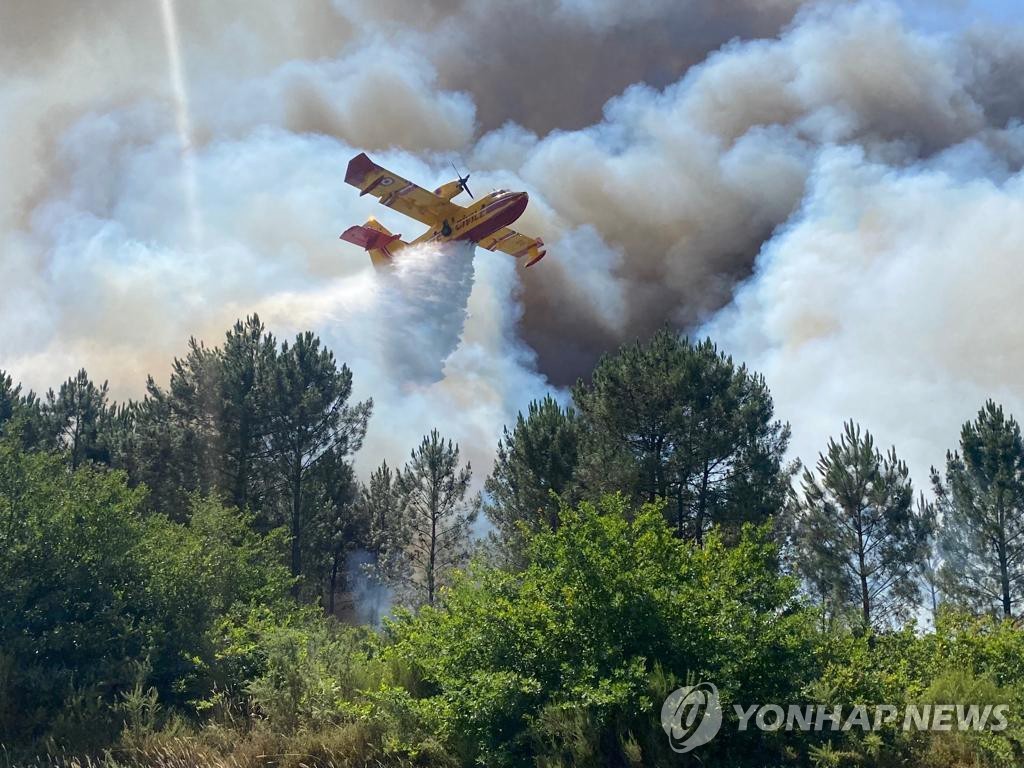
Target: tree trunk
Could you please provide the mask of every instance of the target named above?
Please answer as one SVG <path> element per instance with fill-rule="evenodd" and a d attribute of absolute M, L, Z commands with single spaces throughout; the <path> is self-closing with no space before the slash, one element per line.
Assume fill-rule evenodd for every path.
<path fill-rule="evenodd" d="M 709 461 L 705 459 L 697 508 L 695 515 L 695 527 L 694 538 L 697 545 L 702 547 L 703 539 L 703 523 L 706 515 L 707 501 L 707 495 L 709 482 L 710 468 Z"/>
<path fill-rule="evenodd" d="M 340 557 L 338 552 L 334 552 L 330 577 L 328 605 L 328 614 L 333 617 L 335 614 L 335 599 L 337 587 L 337 582 L 339 570 Z"/>
<path fill-rule="evenodd" d="M 858 546 L 858 574 L 860 582 L 861 591 L 862 615 L 865 630 L 869 629 L 871 625 L 871 616 L 870 595 L 868 586 L 867 573 L 865 558 L 865 545 L 863 531 L 863 523 L 860 510 L 858 510 L 856 522 L 857 526 Z"/>
<path fill-rule="evenodd" d="M 437 535 L 437 515 L 436 508 L 431 517 L 431 532 L 428 558 L 427 579 L 428 605 L 434 605 L 435 595 L 435 577 L 436 557 Z"/>
<path fill-rule="evenodd" d="M 81 419 L 79 417 L 75 417 L 75 425 L 72 438 L 72 447 L 71 451 L 72 471 L 76 471 L 78 469 L 79 461 L 79 454 L 80 432 Z"/>
<path fill-rule="evenodd" d="M 866 629 L 871 626 L 871 619 L 870 600 L 866 574 L 863 569 L 863 557 L 861 557 L 861 569 L 860 577 L 862 596 L 862 611 L 863 621 Z"/>
<path fill-rule="evenodd" d="M 667 491 L 663 461 L 663 439 L 659 437 L 655 440 L 654 461 L 654 481 L 652 490 L 649 501 L 654 502 L 658 497 L 665 498 L 667 495 Z"/>
<path fill-rule="evenodd" d="M 291 549 L 291 572 L 293 577 L 298 578 L 302 571 L 301 552 L 301 512 L 302 478 L 301 464 L 297 463 L 293 471 L 292 488 L 291 532 L 292 536 Z M 293 586 L 293 593 L 298 594 L 298 582 Z"/>
<path fill-rule="evenodd" d="M 999 549 L 999 560 L 1002 604 L 1004 618 L 1008 619 L 1012 617 L 1012 608 L 1010 586 L 1010 579 L 1006 544 L 1000 542 Z"/>

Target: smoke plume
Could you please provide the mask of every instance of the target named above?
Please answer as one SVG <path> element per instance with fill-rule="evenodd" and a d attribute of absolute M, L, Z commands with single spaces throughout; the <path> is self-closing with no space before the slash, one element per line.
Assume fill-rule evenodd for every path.
<path fill-rule="evenodd" d="M 377 400 L 364 461 L 401 461 L 421 434 L 435 425 L 460 442 L 481 476 L 488 470 L 499 428 L 537 394 L 586 374 L 601 353 L 663 325 L 714 335 L 725 348 L 765 372 L 802 457 L 811 458 L 843 419 L 853 415 L 909 456 L 918 475 L 954 441 L 957 425 L 991 393 L 1020 411 L 1015 342 L 1017 281 L 1012 259 L 1024 246 L 1019 228 L 1024 147 L 1024 32 L 1013 25 L 925 28 L 891 2 L 545 0 L 523 5 L 496 0 L 229 2 L 174 1 L 181 78 L 169 66 L 159 2 L 15 0 L 0 7 L 0 166 L 0 365 L 35 388 L 46 388 L 84 365 L 122 398 L 139 394 L 147 373 L 162 377 L 190 334 L 214 343 L 236 318 L 257 310 L 279 334 L 312 326 L 353 369 L 358 396 Z M 473 189 L 526 189 L 532 200 L 520 228 L 546 238 L 549 257 L 526 273 L 501 254 L 425 251 L 407 253 L 394 276 L 376 276 L 363 253 L 337 240 L 339 231 L 372 215 L 410 240 L 421 230 L 343 184 L 345 163 L 359 150 L 428 188 L 450 179 L 452 159 L 473 170 Z M 182 140 L 181 104 L 187 104 L 189 140 Z M 201 213 L 202 242 L 189 233 Z"/>

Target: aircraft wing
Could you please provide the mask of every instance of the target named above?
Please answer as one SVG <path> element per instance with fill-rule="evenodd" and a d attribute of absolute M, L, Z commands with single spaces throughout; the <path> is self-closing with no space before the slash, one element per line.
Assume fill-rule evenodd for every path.
<path fill-rule="evenodd" d="M 536 263 L 547 254 L 543 249 L 544 243 L 541 238 L 532 238 L 505 227 L 482 239 L 477 245 L 491 251 L 500 250 L 516 258 L 528 256 L 525 266 L 529 267 Z"/>
<path fill-rule="evenodd" d="M 373 162 L 364 152 L 349 161 L 345 181 L 361 190 L 360 195 L 370 194 L 378 198 L 381 203 L 405 215 L 430 226 L 434 225 L 458 212 L 461 207 L 397 175 Z"/>

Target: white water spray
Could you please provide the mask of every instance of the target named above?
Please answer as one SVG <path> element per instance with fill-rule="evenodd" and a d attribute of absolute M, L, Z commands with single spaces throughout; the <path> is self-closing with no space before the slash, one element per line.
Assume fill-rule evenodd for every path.
<path fill-rule="evenodd" d="M 193 247 L 200 247 L 203 239 L 202 225 L 198 199 L 198 188 L 189 100 L 185 82 L 174 0 L 160 0 L 161 12 L 165 42 L 168 57 L 170 81 L 175 110 L 176 128 L 181 149 L 183 192 Z"/>

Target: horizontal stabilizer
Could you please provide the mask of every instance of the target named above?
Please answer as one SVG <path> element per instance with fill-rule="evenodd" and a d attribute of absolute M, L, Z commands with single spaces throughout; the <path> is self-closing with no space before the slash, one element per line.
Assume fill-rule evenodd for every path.
<path fill-rule="evenodd" d="M 387 248 L 390 244 L 400 239 L 401 235 L 385 232 L 356 224 L 348 229 L 340 236 L 342 240 L 358 245 L 368 251 Z"/>

